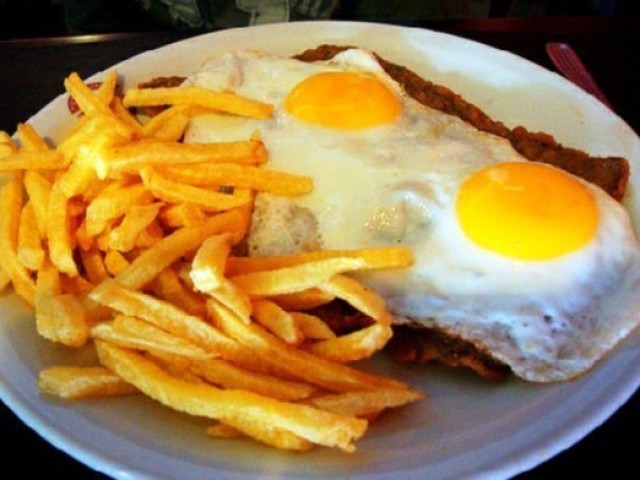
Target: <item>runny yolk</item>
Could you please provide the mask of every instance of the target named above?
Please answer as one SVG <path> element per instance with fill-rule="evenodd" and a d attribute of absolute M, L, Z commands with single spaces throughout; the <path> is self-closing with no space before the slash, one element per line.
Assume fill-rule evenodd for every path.
<path fill-rule="evenodd" d="M 391 90 L 373 75 L 355 72 L 325 72 L 310 77 L 301 82 L 290 92 L 285 101 L 285 108 L 290 114 L 303 121 L 331 128 L 350 130 L 369 128 L 392 122 L 400 115 L 401 109 L 399 101 Z"/>
<path fill-rule="evenodd" d="M 457 217 L 465 234 L 478 245 L 500 254 L 517 259 L 528 260 L 542 260 L 551 259 L 574 251 L 585 245 L 594 237 L 598 223 L 598 211 L 595 199 L 586 186 L 565 172 L 543 164 L 532 162 L 508 162 L 494 165 L 477 171 L 462 184 L 456 202 Z"/>

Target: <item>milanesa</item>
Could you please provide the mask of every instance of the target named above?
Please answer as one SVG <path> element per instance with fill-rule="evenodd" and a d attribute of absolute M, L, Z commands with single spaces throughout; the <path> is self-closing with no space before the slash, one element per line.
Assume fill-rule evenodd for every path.
<path fill-rule="evenodd" d="M 239 124 L 233 119 L 210 116 L 195 118 L 184 141 L 228 140 L 258 131 L 270 154 L 269 167 L 313 176 L 317 187 L 308 198 L 293 200 L 262 195 L 257 200 L 249 242 L 250 255 L 267 255 L 314 248 L 351 248 L 396 243 L 412 246 L 418 259 L 414 267 L 401 271 L 367 274 L 361 278 L 383 294 L 397 319 L 397 333 L 389 347 L 398 358 L 414 361 L 439 360 L 451 365 L 469 366 L 491 380 L 501 378 L 509 370 L 529 381 L 556 381 L 572 378 L 584 372 L 639 324 L 638 306 L 633 293 L 640 285 L 639 246 L 625 210 L 618 201 L 624 196 L 629 170 L 624 158 L 593 158 L 582 152 L 559 145 L 549 135 L 528 133 L 523 127 L 510 130 L 447 89 L 424 80 L 409 71 L 361 50 L 325 45 L 291 59 L 253 53 L 235 53 L 211 61 L 185 82 L 214 89 L 228 89 L 275 105 L 273 120 Z M 373 82 L 357 88 L 347 86 L 353 79 Z M 345 104 L 333 109 L 344 92 L 350 92 Z M 530 192 L 515 197 L 508 194 L 515 189 Z M 541 197 L 540 188 L 550 186 Z"/>

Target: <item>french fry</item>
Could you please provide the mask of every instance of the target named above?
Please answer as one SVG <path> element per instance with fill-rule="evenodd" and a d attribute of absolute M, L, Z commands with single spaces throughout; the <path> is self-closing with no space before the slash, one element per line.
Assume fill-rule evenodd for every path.
<path fill-rule="evenodd" d="M 206 360 L 195 360 L 191 366 L 192 371 L 209 382 L 225 388 L 246 390 L 280 400 L 287 401 L 296 401 L 308 398 L 318 389 L 305 383 L 283 380 L 276 377 L 249 371 L 219 359 L 208 359 Z"/>
<path fill-rule="evenodd" d="M 328 280 L 335 275 L 347 271 L 359 270 L 367 264 L 364 259 L 356 257 L 336 257 L 307 262 L 299 265 L 267 271 L 261 271 L 239 275 L 231 277 L 231 281 L 249 295 L 254 296 L 265 296 L 285 294 L 306 290 Z"/>
<path fill-rule="evenodd" d="M 91 398 L 97 398 L 126 395 L 139 393 L 137 389 L 104 367 L 98 367 L 55 366 L 44 369 L 39 373 L 38 382 L 40 389 L 50 395 L 67 400 L 77 400 Z"/>
<path fill-rule="evenodd" d="M 124 173 L 137 173 L 141 168 L 169 164 L 181 164 L 212 162 L 230 162 L 246 164 L 260 164 L 266 161 L 265 147 L 260 141 L 254 140 L 218 143 L 191 143 L 187 144 L 167 142 L 153 139 L 142 139 L 142 140 L 113 148 L 106 152 L 97 168 L 98 176 L 102 178 Z"/>
<path fill-rule="evenodd" d="M 79 298 L 72 294 L 61 294 L 60 277 L 54 266 L 46 261 L 38 273 L 37 285 L 35 298 L 36 314 L 36 326 L 39 334 L 48 340 L 72 347 L 79 347 L 84 345 L 89 337 L 89 326 L 86 315 L 85 305 Z"/>
<path fill-rule="evenodd" d="M 166 268 L 157 275 L 152 283 L 152 290 L 158 298 L 171 302 L 186 312 L 193 315 L 202 317 L 206 315 L 206 307 L 205 298 L 197 292 L 185 287 L 176 272 L 171 268 Z"/>
<path fill-rule="evenodd" d="M 116 276 L 131 264 L 129 262 L 120 252 L 113 250 L 107 250 L 104 257 L 104 265 L 108 273 L 112 276 Z"/>
<path fill-rule="evenodd" d="M 83 269 L 86 276 L 93 285 L 98 285 L 100 282 L 109 277 L 109 274 L 106 268 L 103 257 L 102 252 L 95 248 L 85 250 L 80 250 L 80 258 Z"/>
<path fill-rule="evenodd" d="M 151 118 L 142 128 L 142 132 L 144 137 L 165 141 L 177 141 L 181 138 L 190 119 L 189 111 L 192 109 L 192 105 L 176 105 L 165 110 Z"/>
<path fill-rule="evenodd" d="M 1 292 L 11 284 L 11 280 L 8 274 L 0 267 L 0 292 Z"/>
<path fill-rule="evenodd" d="M 188 226 L 195 226 L 205 221 L 207 217 L 203 208 L 193 204 L 185 202 L 175 203 L 177 204 L 168 205 L 159 212 L 159 218 L 162 224 L 168 228 L 178 228 Z"/>
<path fill-rule="evenodd" d="M 398 407 L 423 398 L 425 395 L 410 389 L 381 389 L 376 391 L 349 392 L 334 394 L 327 394 L 318 396 L 304 401 L 305 404 L 311 405 L 324 410 L 351 416 L 362 417 L 377 413 L 388 408 Z"/>
<path fill-rule="evenodd" d="M 74 240 L 71 235 L 70 223 L 71 219 L 68 204 L 69 200 L 61 190 L 57 184 L 53 184 L 49 197 L 47 223 L 47 243 L 51 260 L 58 270 L 72 276 L 78 275 L 78 269 L 73 254 Z"/>
<path fill-rule="evenodd" d="M 87 86 L 85 85 L 79 75 L 75 72 L 72 72 L 64 81 L 64 85 L 66 90 L 74 99 L 84 114 L 93 116 L 98 115 L 103 115 L 112 116 L 113 114 L 108 105 L 108 103 L 106 103 Z"/>
<path fill-rule="evenodd" d="M 247 421 L 266 422 L 271 426 L 290 432 L 314 443 L 327 446 L 334 446 L 348 452 L 355 451 L 353 441 L 362 436 L 368 427 L 366 421 L 327 412 L 302 405 L 279 401 L 250 392 L 239 390 L 221 390 L 212 386 L 191 383 L 172 377 L 152 362 L 135 353 L 98 341 L 96 347 L 102 364 L 152 398 L 171 408 L 194 415 L 226 421 L 240 418 Z"/>
<path fill-rule="evenodd" d="M 10 156 L 18 151 L 18 147 L 15 143 L 11 137 L 7 132 L 0 130 L 0 159 L 6 159 L 6 157 Z"/>
<path fill-rule="evenodd" d="M 181 356 L 191 359 L 206 359 L 211 358 L 212 354 L 183 338 L 169 333 L 149 323 L 130 316 L 117 315 L 112 322 L 105 322 L 92 327 L 91 335 L 94 339 L 98 339 L 131 349 L 162 352 Z"/>
<path fill-rule="evenodd" d="M 333 391 L 346 391 L 369 390 L 380 388 L 407 388 L 401 382 L 373 375 L 359 371 L 344 365 L 328 361 L 292 347 L 253 323 L 247 324 L 223 306 L 211 300 L 207 304 L 211 314 L 224 333 L 256 352 L 264 362 L 284 369 L 295 377 Z"/>
<path fill-rule="evenodd" d="M 319 286 L 320 289 L 337 298 L 343 299 L 348 303 L 361 312 L 372 318 L 377 322 L 389 327 L 391 323 L 391 316 L 386 307 L 384 299 L 374 291 L 352 278 L 342 275 L 336 275 L 331 278 Z"/>
<path fill-rule="evenodd" d="M 229 234 L 219 234 L 208 238 L 202 244 L 197 251 L 193 259 L 191 267 L 190 276 L 194 286 L 197 290 L 207 293 L 221 286 L 225 279 L 224 274 L 225 263 L 231 248 L 231 238 Z"/>
<path fill-rule="evenodd" d="M 288 312 L 284 310 L 276 304 L 267 300 L 253 301 L 252 315 L 253 319 L 266 328 L 273 334 L 288 344 L 296 345 L 302 342 L 303 338 L 302 332 L 296 323 L 294 317 Z"/>
<path fill-rule="evenodd" d="M 233 242 L 239 241 L 245 234 L 247 226 L 246 212 L 236 209 L 213 216 L 200 225 L 179 229 L 167 236 L 150 248 L 139 255 L 128 267 L 118 274 L 117 279 L 123 284 L 135 289 L 140 288 L 148 283 L 160 272 L 185 255 L 196 250 L 205 239 L 212 235 L 227 231 L 233 232 Z"/>
<path fill-rule="evenodd" d="M 23 176 L 24 185 L 34 212 L 38 228 L 39 234 L 42 239 L 46 238 L 46 229 L 48 213 L 49 197 L 52 187 L 52 183 L 44 176 L 39 172 L 32 170 L 27 170 Z"/>
<path fill-rule="evenodd" d="M 106 190 L 101 193 L 87 206 L 86 213 L 86 230 L 88 235 L 95 236 L 101 233 L 108 227 L 110 223 L 122 216 L 134 205 L 145 205 L 151 203 L 154 199 L 150 192 L 140 183 L 135 183 L 130 185 L 126 184 L 122 185 L 117 188 Z"/>
<path fill-rule="evenodd" d="M 225 420 L 226 423 L 221 423 L 206 430 L 207 434 L 221 438 L 234 438 L 233 432 L 241 436 L 244 434 L 271 446 L 284 450 L 304 452 L 313 448 L 313 443 L 283 429 L 271 427 L 268 422 L 264 421 L 259 423 L 254 420 L 247 420 L 243 418 L 236 418 L 232 420 Z"/>
<path fill-rule="evenodd" d="M 295 323 L 302 333 L 302 334 L 305 339 L 318 340 L 327 340 L 336 338 L 336 335 L 325 322 L 316 316 L 301 312 L 290 312 L 291 315 Z"/>
<path fill-rule="evenodd" d="M 104 79 L 97 90 L 95 91 L 95 95 L 100 101 L 106 105 L 110 105 L 112 102 L 116 92 L 117 87 L 118 77 L 116 70 L 110 70 L 106 75 Z"/>
<path fill-rule="evenodd" d="M 307 194 L 313 190 L 313 182 L 311 178 L 287 173 L 268 170 L 254 166 L 229 163 L 213 164 L 209 163 L 177 166 L 171 165 L 158 167 L 161 173 L 177 182 L 204 187 L 210 187 L 223 185 L 250 189 L 258 191 L 264 191 L 287 196 L 297 196 Z"/>
<path fill-rule="evenodd" d="M 335 297 L 327 292 L 316 288 L 313 288 L 288 294 L 283 294 L 270 297 L 270 299 L 288 311 L 306 311 L 329 303 L 335 299 Z"/>
<path fill-rule="evenodd" d="M 209 90 L 197 87 L 161 87 L 149 89 L 130 89 L 126 92 L 123 104 L 127 107 L 175 105 L 186 104 L 199 106 L 218 111 L 248 116 L 261 119 L 270 117 L 274 106 L 249 99 L 230 92 L 213 92 Z"/>
<path fill-rule="evenodd" d="M 127 288 L 114 279 L 108 279 L 104 281 L 89 294 L 89 298 L 101 304 L 109 307 L 125 315 L 139 318 L 147 321 L 158 327 L 188 340 L 209 352 L 229 358 L 237 348 L 236 342 L 225 335 L 201 318 L 188 314 L 170 303 L 156 298 L 150 295 Z"/>
<path fill-rule="evenodd" d="M 108 238 L 108 245 L 109 249 L 125 252 L 132 250 L 136 245 L 136 240 L 141 233 L 155 220 L 163 204 L 159 202 L 144 205 L 132 205 L 125 213 L 121 223 L 117 227 L 110 231 Z"/>
<path fill-rule="evenodd" d="M 36 271 L 41 267 L 45 257 L 45 252 L 42 245 L 34 210 L 30 200 L 24 206 L 21 213 L 17 247 L 17 258 L 26 268 L 32 271 Z"/>
<path fill-rule="evenodd" d="M 57 170 L 66 168 L 70 162 L 56 150 L 42 151 L 35 151 L 21 150 L 21 151 L 13 153 L 6 157 L 4 157 L 0 163 L 0 173 L 21 170 Z"/>
<path fill-rule="evenodd" d="M 23 150 L 28 151 L 46 151 L 50 150 L 49 146 L 46 142 L 36 131 L 31 124 L 25 123 L 19 123 L 17 126 L 17 132 L 19 140 Z"/>
<path fill-rule="evenodd" d="M 30 304 L 34 305 L 36 286 L 27 269 L 19 262 L 17 255 L 17 244 L 21 213 L 23 204 L 22 185 L 22 177 L 21 173 L 14 172 L 7 183 L 0 188 L 0 225 L 0 267 L 11 280 L 16 292 Z"/>
<path fill-rule="evenodd" d="M 144 184 L 157 198 L 171 203 L 182 202 L 191 203 L 199 206 L 208 211 L 222 211 L 231 209 L 248 204 L 252 199 L 252 195 L 250 191 L 245 189 L 235 189 L 233 193 L 229 194 L 207 189 L 200 188 L 175 182 L 166 178 L 150 167 L 144 167 L 140 172 Z"/>
<path fill-rule="evenodd" d="M 363 359 L 368 358 L 383 347 L 392 336 L 392 331 L 389 325 L 374 324 L 360 330 L 334 338 L 315 342 L 307 345 L 305 350 L 313 354 L 326 359 L 338 362 L 351 362 Z"/>
<path fill-rule="evenodd" d="M 238 275 L 295 266 L 310 262 L 335 258 L 357 258 L 363 261 L 362 269 L 399 268 L 410 266 L 413 262 L 413 254 L 411 250 L 405 247 L 381 247 L 379 248 L 372 248 L 345 250 L 320 250 L 283 256 L 257 257 L 230 257 L 227 263 L 226 274 L 232 277 Z"/>

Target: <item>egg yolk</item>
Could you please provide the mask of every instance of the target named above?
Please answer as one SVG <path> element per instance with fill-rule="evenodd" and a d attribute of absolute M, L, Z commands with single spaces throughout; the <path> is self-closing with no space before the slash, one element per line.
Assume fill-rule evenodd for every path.
<path fill-rule="evenodd" d="M 543 164 L 531 162 L 510 162 L 497 164 L 480 170 L 463 182 L 456 201 L 456 210 L 461 227 L 468 237 L 482 247 L 512 258 L 526 260 L 542 260 L 551 259 L 575 251 L 591 240 L 595 234 L 598 222 L 598 209 L 593 195 L 586 186 L 565 172 Z"/>
<path fill-rule="evenodd" d="M 310 77 L 301 82 L 290 92 L 285 101 L 285 108 L 290 114 L 303 121 L 331 128 L 350 130 L 370 128 L 394 121 L 400 115 L 401 109 L 400 104 L 397 98 L 391 90 L 373 75 L 355 72 L 325 72 Z"/>

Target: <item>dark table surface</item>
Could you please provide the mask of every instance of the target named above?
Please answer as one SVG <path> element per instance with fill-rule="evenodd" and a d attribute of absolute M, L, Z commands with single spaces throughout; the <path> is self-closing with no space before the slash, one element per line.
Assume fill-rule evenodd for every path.
<path fill-rule="evenodd" d="M 640 72 L 637 65 L 640 42 L 640 17 L 592 17 L 588 18 L 561 18 L 497 19 L 435 22 L 412 25 L 455 34 L 510 51 L 552 70 L 552 65 L 544 52 L 547 41 L 565 41 L 572 44 L 609 98 L 615 110 L 636 132 L 640 132 Z M 173 32 L 153 32 L 149 33 L 117 34 L 93 37 L 40 39 L 0 42 L 0 130 L 13 132 L 17 123 L 26 120 L 61 92 L 63 80 L 72 70 L 85 77 L 138 53 L 184 38 L 184 34 Z M 637 478 L 638 474 L 635 461 L 640 401 L 640 391 L 606 422 L 573 447 L 528 472 L 518 475 L 519 479 L 574 477 L 588 474 L 597 478 L 601 475 L 618 478 Z M 3 444 L 0 448 L 0 470 L 2 478 L 26 478 L 46 471 L 52 478 L 79 479 L 106 478 L 51 446 L 27 427 L 5 406 L 0 402 L 0 429 Z"/>

